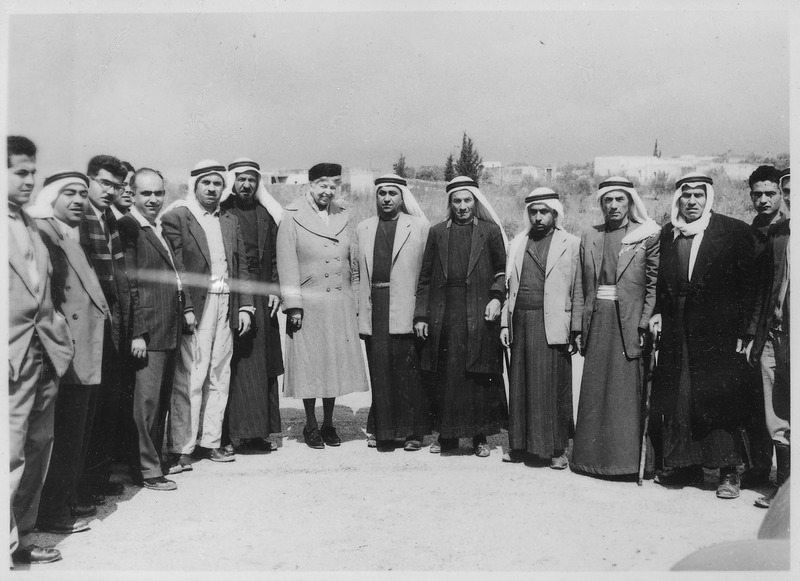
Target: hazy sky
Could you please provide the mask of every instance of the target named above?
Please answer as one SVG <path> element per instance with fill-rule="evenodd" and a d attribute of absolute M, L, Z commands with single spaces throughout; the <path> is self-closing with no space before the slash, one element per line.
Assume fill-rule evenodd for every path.
<path fill-rule="evenodd" d="M 9 20 L 8 132 L 26 134 L 39 144 L 41 167 L 85 169 L 87 158 L 101 152 L 166 170 L 168 174 L 183 173 L 204 157 L 226 162 L 243 155 L 257 159 L 264 169 L 303 168 L 321 160 L 342 162 L 345 166 L 389 169 L 402 151 L 409 165 L 442 164 L 467 130 L 485 160 L 542 164 L 591 161 L 597 155 L 650 155 L 656 137 L 665 156 L 687 153 L 712 154 L 729 150 L 770 154 L 789 151 L 789 24 L 785 14 L 747 10 L 696 11 L 538 12 L 282 12 L 223 14 L 12 15 Z"/>

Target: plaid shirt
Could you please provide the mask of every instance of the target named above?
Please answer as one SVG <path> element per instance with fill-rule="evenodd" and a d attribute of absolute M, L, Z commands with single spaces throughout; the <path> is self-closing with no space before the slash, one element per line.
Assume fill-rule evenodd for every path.
<path fill-rule="evenodd" d="M 110 237 L 111 249 L 104 233 L 101 222 L 93 208 L 88 208 L 80 228 L 80 240 L 93 266 L 105 296 L 110 305 L 115 303 L 117 298 L 117 292 L 114 274 L 115 269 L 125 269 L 124 256 L 118 231 L 116 219 L 110 209 L 103 210 Z"/>

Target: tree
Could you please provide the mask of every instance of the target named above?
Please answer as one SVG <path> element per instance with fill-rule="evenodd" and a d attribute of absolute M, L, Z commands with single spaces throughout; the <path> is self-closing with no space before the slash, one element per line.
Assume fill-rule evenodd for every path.
<path fill-rule="evenodd" d="M 393 166 L 394 173 L 399 176 L 404 178 L 408 176 L 406 176 L 406 169 L 405 156 L 401 153 L 399 158 L 397 162 Z"/>
<path fill-rule="evenodd" d="M 459 158 L 455 165 L 455 170 L 457 175 L 466 176 L 471 177 L 477 184 L 481 174 L 482 159 L 475 148 L 472 139 L 467 136 L 465 131 L 462 138 L 462 146 Z"/>
<path fill-rule="evenodd" d="M 442 166 L 422 166 L 416 170 L 416 179 L 428 181 L 442 181 L 444 178 L 444 172 Z"/>
<path fill-rule="evenodd" d="M 454 158 L 451 152 L 446 161 L 444 171 L 444 180 L 449 182 L 451 180 L 455 177 L 455 169 Z"/>

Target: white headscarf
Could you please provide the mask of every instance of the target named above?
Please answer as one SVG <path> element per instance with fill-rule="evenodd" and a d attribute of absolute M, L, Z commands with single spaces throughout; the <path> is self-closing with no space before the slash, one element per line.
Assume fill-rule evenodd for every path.
<path fill-rule="evenodd" d="M 252 160 L 247 158 L 239 158 L 228 166 L 228 171 L 225 189 L 220 200 L 220 203 L 224 202 L 230 195 L 235 195 L 233 189 L 238 175 L 245 172 L 254 172 L 257 176 L 258 183 L 256 189 L 255 195 L 258 202 L 265 208 L 279 226 L 282 216 L 283 210 L 279 202 L 272 197 L 267 190 L 264 184 L 264 177 L 261 172 L 259 164 Z"/>
<path fill-rule="evenodd" d="M 202 178 L 211 174 L 217 174 L 223 179 L 223 188 L 225 188 L 227 169 L 221 164 L 213 160 L 203 160 L 197 164 L 190 174 L 188 181 L 188 190 L 184 199 L 179 199 L 171 203 L 168 207 L 163 210 L 161 216 L 176 208 L 186 206 L 186 201 L 195 198 L 195 193 L 196 183 Z"/>
<path fill-rule="evenodd" d="M 506 278 L 507 285 L 510 278 L 512 269 L 514 268 L 514 261 L 521 245 L 526 243 L 530 231 L 532 227 L 528 210 L 533 204 L 543 204 L 549 207 L 555 214 L 555 228 L 564 229 L 561 224 L 564 214 L 564 209 L 562 204 L 558 198 L 558 194 L 550 188 L 544 187 L 538 187 L 525 196 L 524 222 L 523 229 L 511 240 L 507 257 Z"/>
<path fill-rule="evenodd" d="M 374 181 L 376 195 L 383 187 L 394 187 L 400 190 L 402 196 L 403 202 L 401 210 L 407 214 L 427 220 L 425 215 L 409 188 L 405 179 L 393 173 L 389 173 L 379 177 Z"/>
<path fill-rule="evenodd" d="M 487 221 L 494 222 L 500 229 L 504 244 L 504 248 L 508 248 L 509 241 L 498 216 L 486 198 L 479 189 L 477 183 L 471 178 L 464 176 L 460 176 L 453 178 L 446 186 L 446 191 L 448 195 L 448 211 L 450 214 L 450 201 L 454 192 L 462 190 L 467 190 L 472 194 L 475 200 L 475 209 L 474 213 L 477 218 Z"/>
<path fill-rule="evenodd" d="M 54 217 L 53 206 L 61 191 L 65 186 L 73 184 L 79 184 L 87 188 L 89 187 L 89 178 L 81 172 L 69 171 L 54 174 L 47 178 L 42 189 L 37 196 L 33 204 L 26 209 L 26 213 L 33 218 L 49 218 Z"/>
<path fill-rule="evenodd" d="M 671 211 L 671 222 L 675 229 L 685 236 L 690 237 L 704 231 L 708 226 L 710 220 L 714 197 L 713 181 L 710 177 L 700 173 L 691 173 L 686 175 L 677 181 Z M 697 187 L 703 188 L 706 193 L 706 203 L 700 218 L 692 222 L 687 223 L 679 210 L 679 200 L 682 194 L 684 188 L 695 188 Z"/>
<path fill-rule="evenodd" d="M 648 216 L 646 209 L 632 182 L 627 178 L 619 176 L 613 176 L 603 181 L 598 187 L 597 200 L 602 204 L 602 198 L 607 194 L 616 191 L 621 191 L 629 195 L 632 203 L 628 214 L 629 220 L 639 226 L 628 232 L 621 241 L 622 245 L 636 244 L 660 231 L 660 226 Z"/>
<path fill-rule="evenodd" d="M 790 168 L 786 168 L 780 172 L 779 183 L 779 187 L 781 191 L 782 195 L 783 194 L 784 182 L 790 179 Z"/>

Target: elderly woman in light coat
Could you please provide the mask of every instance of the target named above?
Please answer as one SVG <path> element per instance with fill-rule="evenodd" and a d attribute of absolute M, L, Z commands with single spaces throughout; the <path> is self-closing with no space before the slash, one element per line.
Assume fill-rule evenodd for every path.
<path fill-rule="evenodd" d="M 322 163 L 309 169 L 309 191 L 289 205 L 279 228 L 277 239 L 277 259 L 283 310 L 287 314 L 286 356 L 284 382 L 285 396 L 304 399 L 306 423 L 303 433 L 307 446 L 318 449 L 340 445 L 341 441 L 333 425 L 332 417 L 336 397 L 347 393 L 368 391 L 368 385 L 357 325 L 355 298 L 351 289 L 351 231 L 348 212 L 334 199 L 340 183 L 341 165 Z M 316 397 L 323 400 L 323 426 L 319 428 L 315 413 Z"/>

